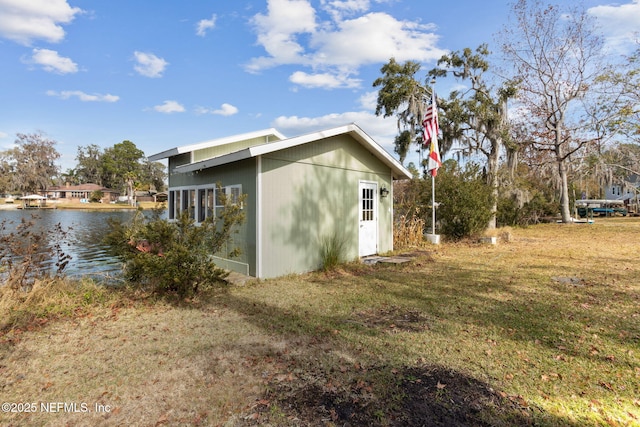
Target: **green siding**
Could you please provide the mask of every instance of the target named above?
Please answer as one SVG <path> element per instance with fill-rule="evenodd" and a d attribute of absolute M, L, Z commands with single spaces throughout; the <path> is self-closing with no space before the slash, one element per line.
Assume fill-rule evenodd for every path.
<path fill-rule="evenodd" d="M 232 259 L 229 263 L 220 261 L 219 266 L 243 273 L 248 269 L 250 275 L 256 275 L 256 234 L 255 230 L 256 218 L 256 159 L 250 159 L 231 164 L 189 173 L 171 175 L 169 179 L 170 189 L 212 187 L 219 183 L 223 186 L 241 184 L 243 193 L 248 195 L 243 207 L 245 214 L 245 221 L 238 229 L 238 233 L 233 235 L 233 245 L 226 249 L 230 252 L 235 246 L 241 248 L 241 256 Z M 218 257 L 225 258 L 225 253 L 217 253 Z"/>
<path fill-rule="evenodd" d="M 391 188 L 391 171 L 369 152 L 349 136 L 341 136 L 311 143 L 263 156 L 262 163 L 262 206 L 261 210 L 263 227 L 262 277 L 270 277 L 313 270 L 321 266 L 321 241 L 335 234 L 344 239 L 347 260 L 358 259 L 359 230 L 358 213 L 358 189 L 360 180 L 377 182 L 379 187 Z M 391 196 L 378 199 L 379 228 L 378 233 L 378 252 L 384 252 L 392 249 L 391 224 Z"/>
<path fill-rule="evenodd" d="M 367 149 L 358 143 L 350 135 L 340 135 L 335 137 L 324 139 L 272 153 L 264 156 L 266 158 L 277 159 L 289 162 L 296 162 L 313 165 L 325 165 L 331 167 L 361 172 L 373 172 L 377 174 L 390 174 L 389 169 Z"/>

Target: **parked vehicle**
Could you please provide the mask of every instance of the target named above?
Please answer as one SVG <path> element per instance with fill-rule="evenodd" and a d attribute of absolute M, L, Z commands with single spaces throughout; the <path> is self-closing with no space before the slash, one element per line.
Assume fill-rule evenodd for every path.
<path fill-rule="evenodd" d="M 612 216 L 617 215 L 628 216 L 628 211 L 624 206 L 624 202 L 621 200 L 588 199 L 587 199 L 585 200 L 577 200 L 576 203 L 578 216 L 582 218 L 590 218 L 594 216 Z"/>

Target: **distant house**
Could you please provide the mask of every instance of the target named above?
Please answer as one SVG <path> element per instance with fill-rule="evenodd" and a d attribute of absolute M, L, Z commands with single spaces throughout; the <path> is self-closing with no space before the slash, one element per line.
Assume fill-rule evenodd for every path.
<path fill-rule="evenodd" d="M 117 200 L 120 192 L 94 184 L 89 184 L 71 185 L 67 184 L 63 186 L 54 186 L 42 192 L 42 195 L 50 199 L 63 199 L 71 201 L 90 201 L 92 193 L 99 191 L 103 193 L 102 202 L 105 203 L 109 203 Z"/>
<path fill-rule="evenodd" d="M 351 124 L 287 139 L 274 128 L 175 148 L 150 156 L 151 161 L 169 159 L 168 218 L 173 219 L 183 211 L 188 211 L 197 222 L 216 214 L 221 208 L 215 189 L 217 182 L 232 200 L 238 200 L 239 195 L 247 194 L 243 207 L 247 219 L 234 238 L 234 246 L 215 255 L 218 265 L 251 276 L 265 278 L 314 270 L 321 266 L 321 247 L 323 242 L 335 237 L 344 241 L 346 259 L 352 259 L 393 250 L 393 180 L 411 178 L 411 174 L 357 125 Z M 226 254 L 236 246 L 242 250 L 241 257 L 230 259 Z"/>
<path fill-rule="evenodd" d="M 631 212 L 637 213 L 640 212 L 639 200 L 640 186 L 640 175 L 632 174 L 627 176 L 623 184 L 611 184 L 605 187 L 604 191 L 605 193 L 605 199 L 612 200 L 619 200 L 623 201 L 626 208 Z"/>
<path fill-rule="evenodd" d="M 605 187 L 605 199 L 622 200 L 627 201 L 635 198 L 640 190 L 640 176 L 634 174 L 627 177 L 624 185 L 620 184 L 612 184 Z"/>

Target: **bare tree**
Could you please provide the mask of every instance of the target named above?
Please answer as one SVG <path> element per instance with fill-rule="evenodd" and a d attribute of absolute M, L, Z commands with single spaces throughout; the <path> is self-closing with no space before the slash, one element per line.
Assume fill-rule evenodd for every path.
<path fill-rule="evenodd" d="M 627 141 L 632 141 L 640 145 L 640 45 L 636 49 L 619 68 L 604 76 L 603 80 L 616 86 L 620 91 L 620 97 L 617 103 L 609 108 L 613 113 L 608 128 L 624 136 Z"/>
<path fill-rule="evenodd" d="M 565 11 L 555 6 L 543 6 L 539 0 L 518 0 L 513 7 L 512 14 L 513 22 L 508 22 L 501 34 L 506 60 L 513 65 L 513 80 L 519 82 L 518 89 L 519 99 L 526 108 L 527 114 L 522 118 L 529 128 L 530 143 L 537 149 L 550 152 L 555 163 L 560 198 L 562 222 L 571 222 L 569 191 L 568 164 L 584 146 L 596 141 L 598 124 L 593 120 L 602 120 L 602 116 L 589 109 L 588 97 L 596 93 L 605 67 L 602 52 L 602 41 L 596 34 L 593 22 L 584 9 L 572 7 Z"/>

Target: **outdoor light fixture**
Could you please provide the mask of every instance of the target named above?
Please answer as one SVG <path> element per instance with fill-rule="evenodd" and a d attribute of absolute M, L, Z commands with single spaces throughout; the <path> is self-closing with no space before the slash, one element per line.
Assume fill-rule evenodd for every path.
<path fill-rule="evenodd" d="M 389 191 L 386 187 L 382 187 L 380 190 L 380 194 L 383 198 L 388 196 L 389 192 Z"/>

